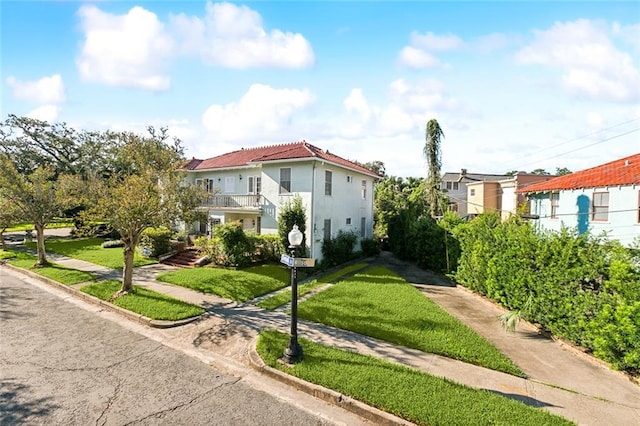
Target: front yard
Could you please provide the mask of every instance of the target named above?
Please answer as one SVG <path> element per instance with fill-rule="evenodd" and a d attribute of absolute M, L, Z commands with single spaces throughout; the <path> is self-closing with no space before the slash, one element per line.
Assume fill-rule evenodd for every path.
<path fill-rule="evenodd" d="M 8 263 L 14 266 L 29 270 L 43 276 L 66 285 L 70 285 L 93 280 L 97 277 L 91 273 L 69 268 L 53 263 L 47 266 L 35 268 L 33 267 L 37 261 L 37 256 L 22 252 L 4 251 L 0 250 L 0 259 L 7 259 Z"/>
<path fill-rule="evenodd" d="M 95 238 L 83 238 L 79 239 L 46 239 L 46 251 L 61 254 L 73 258 L 89 262 L 114 269 L 122 269 L 124 261 L 123 254 L 123 250 L 121 247 L 107 248 L 102 248 L 103 239 Z M 141 266 L 156 263 L 154 259 L 145 258 L 136 252 L 134 259 L 134 266 Z M 36 247 L 34 242 L 26 243 L 26 246 L 33 249 Z"/>
<path fill-rule="evenodd" d="M 156 278 L 160 281 L 181 286 L 205 293 L 215 294 L 221 297 L 240 302 L 244 302 L 254 298 L 277 290 L 286 286 L 288 282 L 287 270 L 279 265 L 263 265 L 242 270 L 231 270 L 215 268 L 186 268 L 162 274 Z"/>
<path fill-rule="evenodd" d="M 325 324 L 383 340 L 399 345 L 445 356 L 518 376 L 524 376 L 523 372 L 495 347 L 457 319 L 449 314 L 393 272 L 383 267 L 374 267 L 341 282 L 301 303 L 298 308 L 300 318 L 311 321 Z"/>

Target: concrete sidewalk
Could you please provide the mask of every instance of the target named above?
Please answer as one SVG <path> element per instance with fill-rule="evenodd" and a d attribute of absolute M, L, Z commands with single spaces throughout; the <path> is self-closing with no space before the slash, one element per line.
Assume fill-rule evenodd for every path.
<path fill-rule="evenodd" d="M 540 407 L 585 425 L 640 425 L 640 388 L 623 375 L 612 371 L 595 361 L 541 335 L 525 324 L 520 325 L 515 333 L 507 333 L 501 328 L 498 319 L 503 310 L 486 300 L 460 287 L 453 286 L 440 277 L 384 253 L 371 262 L 394 270 L 442 307 L 497 346 L 527 374 L 528 378 L 524 379 L 447 358 L 402 347 L 350 332 L 318 324 L 299 321 L 299 336 L 316 342 L 377 357 L 417 368 L 423 371 L 480 389 L 484 389 Z M 159 282 L 154 279 L 159 273 L 176 269 L 169 266 L 158 264 L 134 268 L 134 280 L 136 284 L 205 307 L 209 312 L 209 316 L 182 327 L 160 331 L 174 344 L 187 350 L 207 350 L 247 365 L 250 344 L 262 329 L 272 328 L 288 332 L 291 319 L 281 311 L 266 311 L 250 303 L 241 304 L 222 298 Z M 105 278 L 119 277 L 120 272 L 62 256 L 51 256 L 52 260 L 69 267 L 94 272 Z"/>

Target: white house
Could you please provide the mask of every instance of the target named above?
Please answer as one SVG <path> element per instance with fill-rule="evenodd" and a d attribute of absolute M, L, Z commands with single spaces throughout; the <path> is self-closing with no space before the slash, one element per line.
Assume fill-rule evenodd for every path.
<path fill-rule="evenodd" d="M 539 226 L 544 229 L 559 230 L 563 227 L 577 227 L 579 234 L 588 230 L 596 236 L 605 231 L 610 239 L 616 239 L 628 247 L 640 234 L 640 153 L 588 169 L 555 178 L 518 189 L 518 193 L 526 194 L 531 203 L 531 213 L 539 216 Z"/>
<path fill-rule="evenodd" d="M 306 239 L 311 257 L 322 259 L 321 249 L 323 240 L 335 237 L 340 230 L 354 232 L 362 239 L 373 238 L 373 196 L 374 184 L 379 177 L 376 173 L 357 164 L 302 141 L 294 143 L 238 150 L 204 160 L 192 159 L 184 165 L 187 181 L 203 186 L 211 195 L 202 209 L 206 210 L 209 220 L 195 225 L 194 231 L 204 234 L 210 233 L 213 226 L 232 221 L 241 221 L 245 230 L 265 234 L 278 233 L 278 219 L 281 207 L 296 195 L 301 197 L 306 213 Z"/>

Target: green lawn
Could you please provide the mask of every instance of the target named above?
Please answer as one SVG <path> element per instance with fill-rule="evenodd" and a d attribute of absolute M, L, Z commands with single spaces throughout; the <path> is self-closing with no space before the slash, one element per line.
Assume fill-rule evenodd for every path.
<path fill-rule="evenodd" d="M 270 277 L 282 282 L 288 285 L 290 282 L 290 270 L 282 265 L 278 264 L 263 264 L 261 265 L 248 267 L 242 269 L 242 271 Z"/>
<path fill-rule="evenodd" d="M 66 285 L 70 285 L 93 280 L 97 277 L 94 274 L 69 268 L 53 263 L 48 266 L 43 267 L 33 268 L 37 260 L 37 257 L 27 253 L 21 252 L 4 252 L 0 251 L 0 259 L 8 253 L 16 256 L 9 259 L 7 263 L 22 268 L 27 269 L 40 275 L 51 279 Z"/>
<path fill-rule="evenodd" d="M 73 222 L 67 219 L 60 219 L 50 223 L 45 227 L 48 229 L 52 229 L 61 228 L 74 227 Z M 5 232 L 12 232 L 21 231 L 34 230 L 33 224 L 19 224 L 13 227 L 7 228 Z"/>
<path fill-rule="evenodd" d="M 420 425 L 517 425 L 521 426 L 556 425 L 572 425 L 570 421 L 545 411 L 485 390 L 477 390 L 409 368 L 368 356 L 321 345 L 303 339 L 299 340 L 304 350 L 304 359 L 292 367 L 284 365 L 278 361 L 290 338 L 285 334 L 270 330 L 261 332 L 257 346 L 257 350 L 267 365 L 302 379 L 334 390 Z"/>
<path fill-rule="evenodd" d="M 9 251 L 7 249 L 7 251 L 0 249 L 0 259 L 7 259 L 12 258 L 16 256 L 15 252 Z"/>
<path fill-rule="evenodd" d="M 495 347 L 468 327 L 442 309 L 429 299 L 390 270 L 376 266 L 339 283 L 301 303 L 298 308 L 300 318 L 333 326 L 377 338 L 407 347 L 441 355 L 515 375 L 524 376 L 523 372 Z"/>
<path fill-rule="evenodd" d="M 256 305 L 265 309 L 272 310 L 282 305 L 291 301 L 292 293 L 290 288 L 271 297 L 264 299 Z M 324 285 L 326 283 L 314 280 L 312 281 L 298 286 L 298 298 L 299 298 L 319 287 Z"/>
<path fill-rule="evenodd" d="M 82 260 L 114 269 L 123 269 L 123 248 L 102 248 L 101 245 L 105 240 L 97 238 L 84 238 L 82 239 L 59 239 L 46 241 L 46 250 L 73 258 Z M 157 263 L 156 260 L 144 258 L 136 252 L 134 259 L 134 266 L 141 266 L 149 264 Z M 35 248 L 35 242 L 27 243 L 27 247 Z"/>
<path fill-rule="evenodd" d="M 179 320 L 189 318 L 202 314 L 206 311 L 200 307 L 138 286 L 134 286 L 135 292 L 117 298 L 112 303 L 120 307 L 155 320 Z M 121 289 L 121 282 L 114 280 L 110 280 L 85 286 L 80 289 L 82 291 L 106 301 L 110 300 L 112 295 Z"/>
<path fill-rule="evenodd" d="M 365 268 L 369 265 L 366 263 L 358 263 L 339 269 L 339 270 L 327 275 L 321 276 L 318 280 L 324 283 L 331 283 L 335 282 L 339 279 L 346 275 L 357 271 Z"/>
<path fill-rule="evenodd" d="M 206 293 L 210 293 L 236 301 L 243 302 L 284 287 L 286 283 L 271 276 L 239 270 L 230 270 L 204 267 L 206 268 L 186 268 L 158 275 L 157 280 L 189 288 Z"/>

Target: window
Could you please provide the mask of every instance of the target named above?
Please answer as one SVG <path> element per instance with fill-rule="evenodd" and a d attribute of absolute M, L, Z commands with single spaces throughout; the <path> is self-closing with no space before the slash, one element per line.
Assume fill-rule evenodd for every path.
<path fill-rule="evenodd" d="M 257 177 L 251 176 L 248 179 L 248 193 L 251 194 L 260 194 L 261 192 L 261 177 Z"/>
<path fill-rule="evenodd" d="M 325 195 L 332 195 L 332 172 L 327 170 L 326 172 L 325 170 Z"/>
<path fill-rule="evenodd" d="M 592 220 L 597 221 L 608 221 L 609 197 L 609 192 L 597 192 L 593 194 L 592 207 Z"/>
<path fill-rule="evenodd" d="M 640 223 L 640 190 L 638 193 L 638 223 Z"/>
<path fill-rule="evenodd" d="M 453 182 L 453 190 L 457 191 L 458 189 L 459 191 L 459 182 Z"/>
<path fill-rule="evenodd" d="M 361 217 L 360 236 L 361 238 L 365 238 L 366 236 L 366 217 Z"/>
<path fill-rule="evenodd" d="M 352 223 L 351 218 L 346 218 L 346 225 L 351 225 Z"/>
<path fill-rule="evenodd" d="M 324 222 L 324 240 L 330 240 L 331 238 L 331 219 L 325 219 Z"/>
<path fill-rule="evenodd" d="M 550 195 L 550 209 L 551 209 L 550 213 L 550 217 L 553 218 L 557 218 L 559 205 L 559 193 L 557 192 L 552 192 Z"/>
<path fill-rule="evenodd" d="M 207 188 L 205 188 L 208 193 L 213 193 L 214 191 L 214 180 L 212 179 L 205 179 L 206 187 Z"/>
<path fill-rule="evenodd" d="M 366 199 L 366 194 L 367 182 L 366 180 L 362 180 L 361 185 L 361 189 L 362 199 Z"/>
<path fill-rule="evenodd" d="M 225 177 L 225 193 L 234 193 L 235 189 L 235 178 L 232 176 L 227 176 L 229 177 Z"/>
<path fill-rule="evenodd" d="M 204 184 L 203 183 L 203 179 L 195 179 L 195 185 L 200 188 L 203 188 Z"/>
<path fill-rule="evenodd" d="M 282 194 L 286 194 L 291 192 L 291 168 L 281 168 L 280 171 L 280 180 L 279 193 Z"/>
<path fill-rule="evenodd" d="M 347 176 L 347 183 L 351 183 L 352 181 L 352 176 L 348 175 Z"/>
<path fill-rule="evenodd" d="M 451 190 L 453 185 L 452 186 L 453 182 L 449 181 L 447 181 L 446 184 L 446 188 L 447 190 Z"/>
<path fill-rule="evenodd" d="M 470 196 L 475 196 L 475 189 L 470 189 Z"/>

